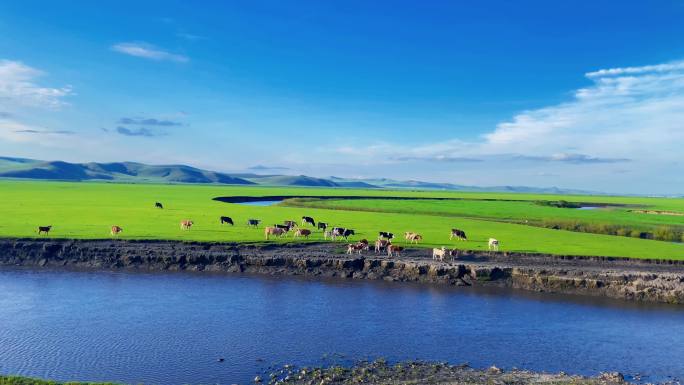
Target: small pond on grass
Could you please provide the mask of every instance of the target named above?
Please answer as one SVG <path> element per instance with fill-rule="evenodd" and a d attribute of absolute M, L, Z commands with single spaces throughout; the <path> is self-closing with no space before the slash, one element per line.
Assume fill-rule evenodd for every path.
<path fill-rule="evenodd" d="M 163 273 L 79 272 L 0 269 L 0 373 L 66 380 L 111 381 L 152 384 L 245 384 L 271 366 L 287 364 L 310 365 L 348 363 L 365 358 L 447 360 L 453 363 L 467 362 L 476 367 L 498 366 L 593 375 L 603 371 L 620 371 L 627 374 L 641 373 L 645 382 L 684 378 L 684 311 L 683 307 L 637 305 L 630 303 L 503 291 L 352 280 L 312 280 L 289 277 L 271 277 L 201 273 Z"/>
<path fill-rule="evenodd" d="M 258 201 L 244 202 L 236 203 L 236 204 L 252 206 L 272 206 L 282 202 L 282 200 L 265 200 L 263 201 Z"/>

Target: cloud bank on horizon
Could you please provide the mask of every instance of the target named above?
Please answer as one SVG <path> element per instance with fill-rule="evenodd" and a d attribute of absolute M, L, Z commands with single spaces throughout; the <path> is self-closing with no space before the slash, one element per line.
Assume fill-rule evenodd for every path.
<path fill-rule="evenodd" d="M 678 164 L 681 158 L 678 152 L 684 143 L 684 60 L 671 63 L 633 67 L 604 69 L 587 73 L 586 77 L 592 80 L 592 85 L 574 91 L 571 100 L 543 108 L 521 112 L 508 121 L 501 122 L 490 132 L 483 134 L 478 141 L 464 141 L 453 137 L 444 141 L 411 146 L 382 141 L 368 146 L 341 146 L 334 149 L 339 153 L 378 162 L 414 161 L 435 162 L 468 162 L 501 159 L 512 161 L 554 162 L 577 164 L 613 164 L 634 162 L 653 164 Z"/>

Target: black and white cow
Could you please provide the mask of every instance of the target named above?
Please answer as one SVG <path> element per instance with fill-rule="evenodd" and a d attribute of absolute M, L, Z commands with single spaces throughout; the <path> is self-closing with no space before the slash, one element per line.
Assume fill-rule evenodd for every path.
<path fill-rule="evenodd" d="M 302 220 L 301 222 L 303 227 L 306 224 L 310 224 L 313 226 L 317 225 L 316 224 L 313 218 L 308 216 L 302 216 Z"/>
<path fill-rule="evenodd" d="M 394 234 L 390 232 L 380 231 L 379 234 L 379 239 L 382 239 L 391 240 L 394 238 Z"/>

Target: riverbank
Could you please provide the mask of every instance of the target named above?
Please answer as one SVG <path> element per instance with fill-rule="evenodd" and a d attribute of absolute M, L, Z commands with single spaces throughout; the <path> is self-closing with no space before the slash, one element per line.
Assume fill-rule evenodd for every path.
<path fill-rule="evenodd" d="M 220 273 L 246 273 L 276 275 L 295 275 L 414 282 L 461 286 L 494 286 L 543 292 L 607 297 L 632 301 L 684 304 L 684 265 L 683 261 L 643 260 L 599 257 L 557 256 L 535 254 L 509 253 L 460 252 L 454 261 L 443 262 L 433 261 L 429 250 L 421 249 L 407 250 L 400 258 L 391 258 L 370 252 L 360 255 L 346 255 L 342 244 L 320 243 L 286 244 L 247 244 L 162 241 L 1 239 L 0 244 L 0 266 L 18 266 L 36 268 L 59 268 L 101 270 L 176 271 L 202 271 Z"/>
<path fill-rule="evenodd" d="M 382 359 L 371 362 L 362 362 L 350 367 L 339 366 L 312 368 L 300 368 L 288 365 L 267 375 L 254 377 L 254 384 L 305 385 L 400 384 L 469 384 L 473 385 L 516 384 L 597 385 L 629 384 L 620 373 L 605 373 L 595 377 L 574 376 L 562 373 L 552 374 L 519 370 L 505 371 L 495 367 L 491 367 L 485 370 L 471 368 L 466 365 L 450 365 L 446 363 L 434 363 L 418 361 L 404 362 L 391 365 Z M 115 385 L 111 383 L 59 382 L 12 376 L 0 376 L 0 385 Z"/>

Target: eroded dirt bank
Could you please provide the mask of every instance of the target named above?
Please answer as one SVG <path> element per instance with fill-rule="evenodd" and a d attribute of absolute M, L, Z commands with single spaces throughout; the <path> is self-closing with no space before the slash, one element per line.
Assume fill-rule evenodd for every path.
<path fill-rule="evenodd" d="M 262 245 L 160 241 L 4 239 L 0 243 L 0 266 L 11 266 L 89 269 L 122 269 L 148 271 L 183 271 L 238 272 L 277 275 L 297 275 L 418 282 L 462 286 L 497 286 L 545 292 L 599 296 L 636 301 L 684 304 L 684 264 L 680 261 L 648 261 L 613 258 L 556 256 L 510 253 L 489 254 L 480 252 L 463 252 L 454 261 L 444 262 L 432 261 L 430 250 L 422 249 L 409 250 L 399 258 L 389 258 L 369 252 L 359 255 L 345 255 L 341 244 L 317 243 L 277 245 L 273 244 Z"/>

